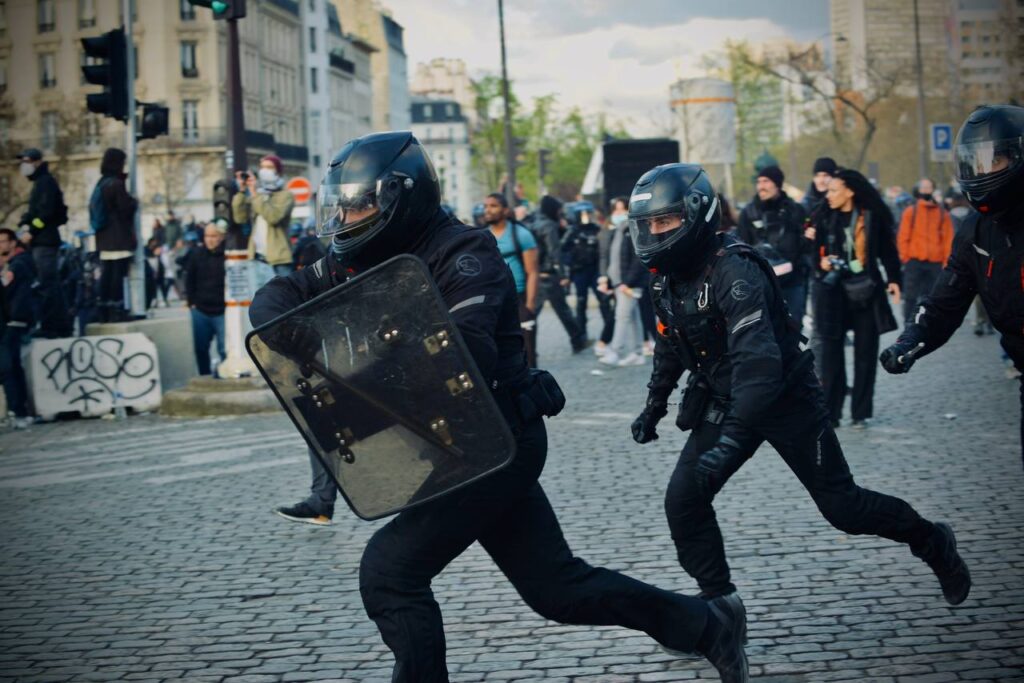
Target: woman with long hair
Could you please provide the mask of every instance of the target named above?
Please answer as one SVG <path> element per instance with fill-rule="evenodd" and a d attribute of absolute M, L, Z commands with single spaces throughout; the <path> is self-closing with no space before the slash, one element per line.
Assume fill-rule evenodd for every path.
<path fill-rule="evenodd" d="M 815 280 L 813 286 L 814 329 L 813 342 L 818 373 L 822 383 L 833 426 L 839 425 L 847 392 L 847 382 L 844 349 L 847 330 L 854 333 L 854 378 L 851 396 L 851 417 L 853 427 L 864 427 L 873 414 L 873 399 L 880 335 L 897 327 L 886 293 L 898 304 L 900 296 L 901 272 L 892 216 L 879 193 L 860 172 L 840 168 L 829 182 L 826 198 L 829 208 L 820 213 L 813 230 L 808 232 L 816 247 Z"/>

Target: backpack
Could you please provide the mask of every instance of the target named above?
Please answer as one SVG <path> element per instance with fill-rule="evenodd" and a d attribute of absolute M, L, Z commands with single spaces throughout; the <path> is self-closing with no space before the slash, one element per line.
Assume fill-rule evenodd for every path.
<path fill-rule="evenodd" d="M 106 206 L 103 200 L 102 191 L 106 184 L 107 178 L 101 178 L 97 183 L 90 197 L 89 204 L 89 214 L 90 228 L 94 233 L 98 233 L 107 226 L 108 216 Z"/>

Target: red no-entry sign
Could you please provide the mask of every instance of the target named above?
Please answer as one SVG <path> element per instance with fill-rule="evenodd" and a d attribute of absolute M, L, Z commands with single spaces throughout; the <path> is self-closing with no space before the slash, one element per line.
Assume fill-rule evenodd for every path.
<path fill-rule="evenodd" d="M 301 204 L 307 203 L 312 195 L 311 183 L 308 179 L 301 177 L 295 177 L 287 182 L 286 187 L 293 195 L 296 203 Z"/>

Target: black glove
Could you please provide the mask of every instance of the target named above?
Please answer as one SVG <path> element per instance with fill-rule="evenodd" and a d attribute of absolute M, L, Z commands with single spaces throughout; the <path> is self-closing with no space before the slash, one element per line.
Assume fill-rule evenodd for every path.
<path fill-rule="evenodd" d="M 300 363 L 305 363 L 314 358 L 321 349 L 322 345 L 322 340 L 317 330 L 302 320 L 283 322 L 276 326 L 272 331 L 260 335 L 265 344 L 276 352 Z"/>
<path fill-rule="evenodd" d="M 656 431 L 656 426 L 660 419 L 667 414 L 667 408 L 666 404 L 649 400 L 646 407 L 634 421 L 631 426 L 632 435 L 635 441 L 640 444 L 646 443 L 659 439 L 658 435 Z"/>
<path fill-rule="evenodd" d="M 724 437 L 713 448 L 699 456 L 694 472 L 696 486 L 700 495 L 706 500 L 710 501 L 721 489 L 732 474 L 736 472 L 743 463 L 745 459 L 737 443 Z"/>
<path fill-rule="evenodd" d="M 913 339 L 898 339 L 894 344 L 884 350 L 879 356 L 879 360 L 883 368 L 891 374 L 900 374 L 908 372 L 914 363 L 918 354 L 923 350 L 924 344 Z"/>

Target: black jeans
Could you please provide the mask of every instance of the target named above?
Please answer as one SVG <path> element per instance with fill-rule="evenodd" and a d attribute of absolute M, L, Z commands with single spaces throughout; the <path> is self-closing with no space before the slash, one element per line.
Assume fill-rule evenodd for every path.
<path fill-rule="evenodd" d="M 905 322 L 911 322 L 916 314 L 920 300 L 929 294 L 942 272 L 943 264 L 916 260 L 910 260 L 902 267 L 904 289 L 903 312 Z"/>
<path fill-rule="evenodd" d="M 569 337 L 573 348 L 577 349 L 586 342 L 586 329 L 579 326 L 568 304 L 565 291 L 556 274 L 549 275 L 541 274 L 539 284 L 539 294 L 536 312 L 538 316 L 546 300 L 550 304 Z"/>
<path fill-rule="evenodd" d="M 39 336 L 46 338 L 57 338 L 71 336 L 73 326 L 60 284 L 58 257 L 59 247 L 40 246 L 31 248 L 32 257 L 37 273 L 36 277 L 37 287 L 35 294 L 35 312 L 39 325 Z"/>
<path fill-rule="evenodd" d="M 877 373 L 879 349 L 879 334 L 874 311 L 871 307 L 855 308 L 845 305 L 842 313 L 847 329 L 852 329 L 854 334 L 854 378 L 851 397 L 851 419 L 863 420 L 873 417 L 873 395 Z M 845 358 L 845 335 L 834 338 L 821 337 L 815 332 L 814 351 L 818 366 L 826 406 L 833 422 L 841 420 L 847 389 L 847 376 Z"/>
<path fill-rule="evenodd" d="M 396 658 L 392 681 L 428 683 L 448 680 L 445 639 L 440 609 L 430 589 L 431 580 L 474 542 L 479 542 L 531 608 L 547 619 L 567 624 L 616 625 L 643 631 L 665 647 L 692 652 L 705 626 L 708 610 L 703 601 L 650 586 L 613 571 L 593 567 L 572 554 L 538 479 L 546 457 L 547 437 L 542 420 L 528 422 L 518 439 L 518 453 L 510 465 L 470 486 L 423 507 L 403 512 L 375 533 L 364 552 L 360 569 L 360 589 L 365 609 Z"/>
<path fill-rule="evenodd" d="M 2 381 L 8 410 L 12 411 L 16 417 L 26 417 L 28 413 L 27 403 L 28 391 L 25 373 L 21 357 L 22 344 L 27 332 L 27 327 L 8 325 L 0 338 L 0 377 Z"/>
<path fill-rule="evenodd" d="M 748 459 L 765 440 L 772 445 L 809 493 L 828 523 L 848 534 L 870 534 L 907 544 L 920 551 L 926 544 L 934 527 L 903 500 L 859 487 L 854 481 L 837 438 L 826 417 L 819 389 L 795 390 L 752 429 L 730 425 L 729 435 L 737 435 L 743 455 Z M 687 440 L 668 486 L 665 502 L 666 515 L 681 567 L 695 579 L 706 596 L 724 595 L 735 590 L 726 559 L 721 532 L 710 499 L 699 494 L 694 477 L 698 456 L 714 446 L 723 427 L 703 421 Z"/>
<path fill-rule="evenodd" d="M 605 297 L 597 291 L 597 269 L 596 267 L 579 270 L 575 270 L 570 274 L 576 295 L 576 321 L 580 329 L 586 334 L 588 322 L 587 310 L 589 297 L 589 292 L 593 291 L 594 295 L 597 299 L 604 328 L 609 328 L 614 324 L 612 306 L 608 301 L 609 297 Z M 603 341 L 608 342 L 611 338 L 609 333 L 608 339 Z"/>
<path fill-rule="evenodd" d="M 99 298 L 100 320 L 104 322 L 120 322 L 128 319 L 128 311 L 126 307 L 124 282 L 128 275 L 133 262 L 132 256 L 124 259 L 101 260 L 100 265 L 101 270 L 99 288 Z"/>

